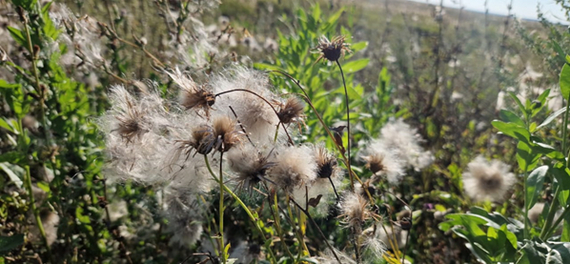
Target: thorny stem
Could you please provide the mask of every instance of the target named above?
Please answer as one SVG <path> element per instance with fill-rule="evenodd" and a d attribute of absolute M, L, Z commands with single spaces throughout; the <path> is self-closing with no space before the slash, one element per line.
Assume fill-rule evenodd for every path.
<path fill-rule="evenodd" d="M 279 117 L 278 111 L 275 108 L 269 101 L 262 96 L 250 90 L 244 89 L 231 89 L 233 90 L 229 90 L 221 92 L 215 95 L 215 97 L 217 97 L 221 95 L 233 92 L 246 92 L 254 95 L 262 100 L 268 105 L 269 105 L 276 115 L 277 116 Z M 284 123 L 280 122 L 278 123 L 281 124 L 281 125 L 285 132 L 291 145 L 294 145 L 293 141 L 286 128 Z"/>
<path fill-rule="evenodd" d="M 221 185 L 223 187 L 224 191 L 228 193 L 244 210 L 251 220 L 259 233 L 265 245 L 269 245 L 263 231 L 259 225 L 258 222 L 259 219 L 255 217 L 251 211 L 235 193 L 230 189 L 222 182 Z M 220 180 L 216 176 L 211 167 L 208 159 L 207 155 L 204 155 L 204 159 L 208 170 L 212 177 L 217 181 Z M 272 263 L 276 263 L 277 259 L 270 247 L 266 246 L 267 251 L 268 251 L 272 258 Z"/>
<path fill-rule="evenodd" d="M 292 198 L 290 198 L 290 200 L 297 208 L 303 212 L 315 227 L 319 233 L 322 237 L 324 241 L 329 248 L 333 254 L 336 260 L 341 264 L 343 264 L 342 263 L 337 255 L 335 250 L 334 249 L 330 244 L 327 239 L 327 238 L 322 231 L 319 226 L 314 220 L 307 210 L 303 208 Z"/>
<path fill-rule="evenodd" d="M 224 228 L 223 230 L 224 223 L 223 219 L 224 215 L 224 187 L 222 166 L 223 160 L 223 145 L 222 147 L 222 151 L 220 151 L 220 158 L 219 175 L 220 195 L 219 200 L 220 198 L 219 205 L 219 222 L 220 242 L 219 242 L 221 247 L 220 250 L 222 258 L 222 263 L 226 264 L 226 255 L 224 237 Z"/>
<path fill-rule="evenodd" d="M 119 239 L 119 235 L 115 233 L 117 232 L 115 231 L 110 229 L 111 219 L 110 216 L 110 212 L 108 207 L 106 203 L 105 205 L 105 209 L 106 219 L 108 224 L 107 226 L 110 230 L 109 231 L 114 239 L 118 241 L 119 243 L 121 252 L 122 251 L 124 251 L 125 256 L 128 262 L 128 263 L 133 264 L 126 247 L 123 242 Z M 105 203 L 108 201 L 107 190 L 106 180 L 104 178 L 103 181 L 103 193 L 105 201 Z"/>
<path fill-rule="evenodd" d="M 336 62 L 339 68 L 342 78 L 345 94 L 346 105 L 347 123 L 347 149 L 346 147 L 348 159 L 347 162 L 348 170 L 352 172 L 351 165 L 351 150 L 350 141 L 351 137 L 350 116 L 350 111 L 348 94 L 344 75 L 340 62 L 337 59 Z M 353 192 L 355 188 L 354 185 L 354 175 L 351 173 L 349 173 L 351 184 L 351 188 Z"/>
<path fill-rule="evenodd" d="M 44 227 L 43 226 L 38 208 L 36 207 L 35 200 L 33 194 L 31 178 L 30 170 L 29 166 L 25 165 L 26 172 L 24 178 L 24 183 L 28 193 L 29 197 L 29 202 L 35 218 L 36 223 L 43 241 L 45 245 L 47 251 L 48 257 L 52 263 L 55 263 L 52 255 L 50 246 L 48 242 Z"/>

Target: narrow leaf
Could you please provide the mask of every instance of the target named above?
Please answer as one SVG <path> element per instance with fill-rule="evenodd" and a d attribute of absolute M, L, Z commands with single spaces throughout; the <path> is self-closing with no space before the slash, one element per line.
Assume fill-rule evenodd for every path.
<path fill-rule="evenodd" d="M 566 109 L 565 107 L 561 109 L 560 109 L 553 113 L 544 120 L 537 128 L 537 130 L 549 124 L 550 123 L 560 115 L 564 113 L 565 113 Z"/>
<path fill-rule="evenodd" d="M 527 211 L 534 206 L 537 201 L 538 197 L 541 193 L 543 187 L 545 176 L 549 168 L 548 166 L 542 166 L 537 168 L 531 172 L 527 179 L 526 189 Z"/>
<path fill-rule="evenodd" d="M 570 66 L 569 64 L 565 64 L 562 68 L 561 72 L 560 73 L 559 86 L 560 84 L 561 93 L 564 99 L 568 99 L 570 95 Z"/>

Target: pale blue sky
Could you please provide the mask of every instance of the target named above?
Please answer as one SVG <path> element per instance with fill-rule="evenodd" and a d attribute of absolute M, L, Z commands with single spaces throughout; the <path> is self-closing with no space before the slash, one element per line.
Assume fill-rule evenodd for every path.
<path fill-rule="evenodd" d="M 568 23 L 561 8 L 552 0 L 513 0 L 513 7 L 512 11 L 518 18 L 537 19 L 537 4 L 540 4 L 542 12 L 552 21 Z M 466 10 L 470 10 L 484 12 L 485 10 L 484 0 L 443 0 L 444 6 L 459 8 L 460 6 L 464 6 Z M 507 15 L 507 6 L 510 0 L 487 0 L 488 4 L 489 12 L 494 14 Z M 439 4 L 440 0 L 413 0 L 419 2 L 427 2 L 433 4 Z"/>

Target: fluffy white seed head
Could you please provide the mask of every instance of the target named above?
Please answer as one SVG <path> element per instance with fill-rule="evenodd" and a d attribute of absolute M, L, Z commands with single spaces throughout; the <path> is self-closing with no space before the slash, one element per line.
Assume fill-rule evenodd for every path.
<path fill-rule="evenodd" d="M 474 200 L 477 201 L 489 200 L 495 202 L 499 202 L 503 200 L 505 195 L 515 182 L 516 180 L 514 174 L 510 172 L 510 166 L 498 160 L 487 161 L 484 157 L 478 156 L 467 165 L 467 171 L 463 173 L 463 183 L 466 194 Z"/>
<path fill-rule="evenodd" d="M 365 150 L 361 157 L 366 161 L 366 167 L 370 169 L 374 174 L 373 181 L 375 182 L 379 181 L 379 177 L 384 177 L 388 180 L 390 184 L 397 184 L 398 182 L 404 174 L 403 166 L 406 161 L 403 161 L 397 153 L 397 151 L 388 147 L 389 144 L 383 139 L 376 139 L 371 142 Z"/>
<path fill-rule="evenodd" d="M 381 130 L 381 139 L 383 139 L 387 148 L 392 149 L 399 158 L 400 160 L 404 161 L 404 166 L 410 166 L 418 170 L 425 168 L 433 162 L 434 158 L 430 151 L 424 151 L 420 144 L 422 139 L 415 129 L 412 128 L 401 119 L 392 120 L 385 125 Z"/>

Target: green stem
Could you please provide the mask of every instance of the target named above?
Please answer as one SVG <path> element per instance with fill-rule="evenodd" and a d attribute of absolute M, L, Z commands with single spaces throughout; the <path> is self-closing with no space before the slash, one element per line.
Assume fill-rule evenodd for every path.
<path fill-rule="evenodd" d="M 257 230 L 262 238 L 265 245 L 267 245 L 267 240 L 261 228 L 258 223 L 259 219 L 255 217 L 251 211 L 235 193 L 224 184 L 222 181 L 220 185 L 224 190 L 224 191 L 228 193 L 244 210 L 254 224 Z M 208 170 L 213 178 L 217 181 L 219 180 L 216 176 L 211 167 L 209 163 L 207 155 L 204 155 L 204 159 Z M 272 263 L 276 263 L 277 259 L 274 254 L 270 247 L 265 248 L 267 249 L 272 258 Z"/>
<path fill-rule="evenodd" d="M 30 53 L 31 58 L 30 58 L 32 65 L 32 70 L 34 77 L 35 85 L 35 89 L 38 94 L 40 98 L 39 104 L 40 106 L 40 120 L 42 124 L 46 140 L 47 140 L 48 144 L 51 143 L 51 136 L 48 128 L 47 123 L 44 104 L 45 104 L 45 89 L 42 89 L 40 84 L 39 75 L 37 67 L 37 61 L 36 63 L 37 54 L 35 54 L 30 32 L 28 26 L 28 22 L 29 22 L 28 18 L 24 14 L 24 31 L 26 35 L 27 47 Z"/>
<path fill-rule="evenodd" d="M 24 176 L 24 181 L 25 187 L 28 193 L 29 198 L 29 202 L 35 218 L 36 223 L 43 241 L 45 245 L 47 252 L 49 260 L 50 258 L 51 263 L 55 263 L 52 255 L 50 246 L 42 223 L 40 214 L 38 209 L 35 204 L 35 201 L 33 193 L 32 186 L 30 170 L 29 166 L 26 165 L 25 168 L 26 172 Z"/>
<path fill-rule="evenodd" d="M 226 255 L 224 237 L 224 228 L 223 230 L 224 224 L 223 218 L 224 216 L 224 188 L 222 167 L 223 157 L 223 149 L 220 153 L 219 180 L 220 189 L 219 206 L 219 218 L 220 246 L 221 246 L 220 250 L 222 258 L 222 263 L 226 263 L 227 256 Z"/>
<path fill-rule="evenodd" d="M 337 59 L 336 62 L 339 68 L 342 78 L 345 94 L 346 105 L 347 123 L 347 149 L 346 147 L 348 159 L 347 162 L 348 170 L 352 172 L 351 165 L 351 148 L 350 143 L 351 135 L 350 116 L 349 99 L 346 84 L 344 74 L 340 63 Z M 354 191 L 354 177 L 352 173 L 349 173 L 352 191 Z"/>
<path fill-rule="evenodd" d="M 559 182 L 556 188 L 551 205 L 549 208 L 548 215 L 540 235 L 540 238 L 544 240 L 550 231 L 551 228 L 556 228 L 552 224 L 556 211 L 559 202 L 558 197 L 561 191 L 560 184 Z M 564 120 L 562 130 L 562 134 L 563 140 L 562 149 L 563 153 L 567 153 L 567 140 L 568 134 L 567 136 L 568 119 L 570 108 L 570 104 L 569 102 L 570 98 L 570 94 L 568 99 L 566 97 L 567 102 L 565 115 L 564 116 Z M 565 166 L 568 167 L 568 158 L 567 156 Z"/>

